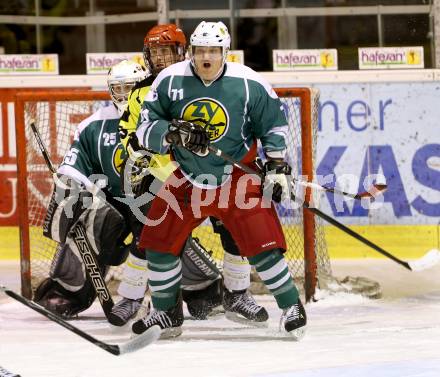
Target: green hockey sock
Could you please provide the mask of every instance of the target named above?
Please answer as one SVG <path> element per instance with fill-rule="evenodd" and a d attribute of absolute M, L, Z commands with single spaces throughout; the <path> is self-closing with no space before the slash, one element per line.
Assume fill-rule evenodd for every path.
<path fill-rule="evenodd" d="M 279 308 L 283 309 L 289 307 L 298 302 L 299 294 L 291 276 L 286 262 L 283 256 L 279 250 L 270 250 L 249 258 L 249 262 L 255 267 L 258 274 L 266 286 L 271 292 L 276 300 Z"/>
<path fill-rule="evenodd" d="M 156 309 L 164 311 L 174 307 L 177 302 L 180 290 L 181 276 L 181 263 L 180 258 L 171 254 L 148 251 L 146 253 L 148 264 L 148 274 L 149 282 L 148 282 L 151 292 L 153 307 Z"/>

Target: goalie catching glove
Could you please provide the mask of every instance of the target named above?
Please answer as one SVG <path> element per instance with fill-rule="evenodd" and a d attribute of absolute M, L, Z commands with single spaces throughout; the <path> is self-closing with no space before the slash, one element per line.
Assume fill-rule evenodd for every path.
<path fill-rule="evenodd" d="M 289 198 L 290 193 L 289 186 L 289 180 L 292 169 L 284 160 L 280 159 L 268 159 L 263 168 L 263 179 L 264 179 L 262 188 L 263 190 L 263 195 L 270 197 L 277 203 Z"/>
<path fill-rule="evenodd" d="M 208 148 L 210 141 L 209 136 L 204 127 L 197 124 L 181 120 L 173 120 L 169 125 L 169 131 L 166 135 L 165 138 L 167 142 L 176 146 L 181 146 L 195 154 L 202 157 L 207 156 L 209 152 Z"/>
<path fill-rule="evenodd" d="M 127 155 L 121 165 L 121 183 L 124 194 L 134 195 L 134 197 L 138 197 L 147 192 L 149 187 L 154 179 L 154 176 L 151 175 L 149 169 L 151 162 L 152 154 L 153 153 L 141 146 L 135 133 L 131 133 L 126 137 L 128 138 L 126 148 Z"/>

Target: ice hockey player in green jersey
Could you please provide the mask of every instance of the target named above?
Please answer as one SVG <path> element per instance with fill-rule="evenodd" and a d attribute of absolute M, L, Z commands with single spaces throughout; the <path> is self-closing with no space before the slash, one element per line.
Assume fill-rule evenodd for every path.
<path fill-rule="evenodd" d="M 140 237 L 139 246 L 146 249 L 154 309 L 144 318 L 134 323 L 132 328 L 135 333 L 142 333 L 156 326 L 161 327 L 164 335 L 179 335 L 183 319 L 179 295 L 181 263 L 180 249 L 188 235 L 210 215 L 219 218 L 230 232 L 242 255 L 248 258 L 282 310 L 280 330 L 298 340 L 305 334 L 306 314 L 283 255 L 286 249 L 285 237 L 271 199 L 278 201 L 289 197 L 288 175 L 292 171 L 285 161 L 287 122 L 280 100 L 267 82 L 257 73 L 244 65 L 226 62 L 226 55 L 230 46 L 230 36 L 223 22 L 202 22 L 197 26 L 190 40 L 190 60 L 175 64 L 161 71 L 153 83 L 142 108 L 137 137 L 142 146 L 162 154 L 170 152 L 179 166 L 162 187 L 163 195 L 155 196 L 148 214 L 148 219 L 162 219 L 161 223 L 147 222 Z M 262 172 L 263 178 L 246 174 L 223 159 L 209 152 L 208 147 L 211 143 L 240 162 L 255 168 L 257 140 L 261 142 L 266 159 Z M 171 202 L 164 197 L 171 198 L 179 204 L 178 210 L 168 210 Z"/>
<path fill-rule="evenodd" d="M 156 25 L 149 30 L 144 39 L 144 59 L 152 74 L 144 80 L 139 81 L 130 93 L 127 107 L 121 118 L 120 125 L 120 133 L 123 145 L 127 147 L 129 154 L 133 153 L 133 147 L 129 141 L 137 127 L 142 104 L 155 77 L 165 68 L 174 63 L 184 61 L 186 50 L 186 39 L 182 30 L 173 24 Z M 228 319 L 239 322 L 244 322 L 256 325 L 264 325 L 268 318 L 268 314 L 264 307 L 258 305 L 248 290 L 250 283 L 250 266 L 246 258 L 241 257 L 235 242 L 220 220 L 212 217 L 211 221 L 214 231 L 220 235 L 221 242 L 224 249 L 223 278 L 224 286 L 223 305 Z M 184 278 L 182 282 L 183 300 L 187 303 L 188 309 L 193 316 L 197 316 L 197 312 L 202 313 L 206 312 L 206 302 L 201 298 L 205 293 L 201 291 L 194 291 Z M 170 163 L 170 155 L 154 155 L 149 162 L 149 168 L 159 180 L 165 181 L 176 167 Z M 119 305 L 129 305 L 124 298 L 120 303 L 116 304 L 114 312 L 118 312 Z M 183 269 L 185 277 L 186 268 L 184 259 Z"/>

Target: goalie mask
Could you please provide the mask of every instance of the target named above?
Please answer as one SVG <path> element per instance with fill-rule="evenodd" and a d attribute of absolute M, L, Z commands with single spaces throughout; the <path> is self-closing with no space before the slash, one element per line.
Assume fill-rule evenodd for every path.
<path fill-rule="evenodd" d="M 230 36 L 227 28 L 223 22 L 208 22 L 202 21 L 196 28 L 190 39 L 190 51 L 191 63 L 195 71 L 207 86 L 213 82 L 222 74 L 228 52 L 230 48 Z"/>
<path fill-rule="evenodd" d="M 146 65 L 148 65 L 153 74 L 156 75 L 163 69 L 170 65 L 185 60 L 186 44 L 186 38 L 182 30 L 174 24 L 165 24 L 163 25 L 157 25 L 150 29 L 144 39 L 144 60 Z"/>
<path fill-rule="evenodd" d="M 117 108 L 119 114 L 121 117 L 127 105 L 128 97 L 130 92 L 137 82 L 141 81 L 149 75 L 145 67 L 144 67 L 134 61 L 124 60 L 114 65 L 109 71 L 107 79 L 108 88 L 113 102 Z"/>

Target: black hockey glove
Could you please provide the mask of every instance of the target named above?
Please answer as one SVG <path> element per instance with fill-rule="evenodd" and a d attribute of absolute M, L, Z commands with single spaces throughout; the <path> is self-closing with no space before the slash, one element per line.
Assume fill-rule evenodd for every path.
<path fill-rule="evenodd" d="M 280 159 L 268 159 L 263 168 L 263 177 L 264 179 L 262 187 L 264 196 L 271 197 L 274 202 L 278 203 L 288 198 L 290 194 L 289 185 L 290 184 L 289 179 L 292 169 L 284 160 Z"/>
<path fill-rule="evenodd" d="M 181 120 L 173 120 L 169 125 L 169 131 L 165 137 L 167 142 L 174 145 L 183 147 L 195 154 L 202 157 L 208 156 L 208 148 L 210 141 L 209 136 L 204 127 L 197 124 Z"/>

